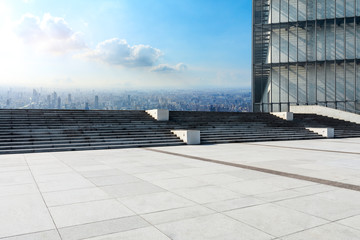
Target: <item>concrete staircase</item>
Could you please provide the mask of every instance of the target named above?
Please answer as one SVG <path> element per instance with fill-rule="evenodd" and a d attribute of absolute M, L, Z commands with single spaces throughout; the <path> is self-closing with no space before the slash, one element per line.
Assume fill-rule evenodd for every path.
<path fill-rule="evenodd" d="M 84 150 L 110 149 L 138 147 L 173 146 L 184 144 L 181 140 L 171 133 L 170 130 L 182 129 L 191 130 L 201 130 L 201 144 L 248 142 L 311 139 L 324 138 L 319 135 L 304 128 L 307 127 L 331 127 L 335 129 L 335 137 L 360 137 L 360 125 L 336 119 L 310 114 L 294 114 L 294 121 L 286 121 L 268 113 L 205 112 L 171 111 L 169 121 L 157 121 L 144 111 L 112 111 L 94 110 L 90 111 L 80 110 L 12 110 L 0 109 L 0 154 Z"/>
<path fill-rule="evenodd" d="M 360 125 L 358 124 L 347 121 L 342 120 L 324 116 L 313 114 L 303 114 L 298 113 L 294 114 L 294 123 L 302 127 L 329 127 L 334 128 L 334 137 L 337 138 L 360 137 Z"/>
<path fill-rule="evenodd" d="M 21 153 L 82 150 L 109 149 L 122 148 L 184 145 L 184 143 L 170 132 L 167 123 L 156 121 L 143 111 L 96 111 L 74 110 L 0 110 L 0 154 L 13 153 Z"/>
<path fill-rule="evenodd" d="M 201 143 L 205 144 L 222 143 L 253 142 L 260 141 L 291 140 L 310 139 L 323 138 L 323 137 L 304 128 L 295 123 L 286 121 L 267 113 L 245 113 L 223 112 L 197 112 L 175 111 L 171 111 L 169 117 L 170 123 L 176 128 L 200 130 L 201 132 Z"/>

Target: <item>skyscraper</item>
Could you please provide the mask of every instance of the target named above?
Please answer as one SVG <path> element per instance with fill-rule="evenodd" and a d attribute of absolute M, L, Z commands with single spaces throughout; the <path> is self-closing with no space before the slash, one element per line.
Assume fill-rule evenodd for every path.
<path fill-rule="evenodd" d="M 359 66 L 360 46 L 357 42 L 360 38 L 360 0 L 253 0 L 253 36 L 252 69 L 252 81 L 253 111 L 288 111 L 290 105 L 320 105 L 360 113 L 360 73 Z"/>

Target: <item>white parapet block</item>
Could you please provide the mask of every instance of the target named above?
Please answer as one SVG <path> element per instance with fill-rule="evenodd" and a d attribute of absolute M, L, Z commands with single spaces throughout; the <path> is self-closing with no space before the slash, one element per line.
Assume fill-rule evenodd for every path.
<path fill-rule="evenodd" d="M 358 114 L 353 113 L 340 110 L 322 106 L 316 105 L 301 105 L 299 106 L 290 106 L 290 111 L 294 112 L 295 113 L 307 113 L 316 114 L 329 117 L 352 122 L 359 124 L 360 124 L 360 115 Z"/>
<path fill-rule="evenodd" d="M 196 145 L 200 144 L 200 131 L 198 130 L 171 130 L 171 132 L 181 139 L 181 140 L 189 145 Z"/>
<path fill-rule="evenodd" d="M 271 112 L 270 114 L 274 115 L 287 121 L 293 121 L 293 112 Z"/>
<path fill-rule="evenodd" d="M 155 109 L 151 110 L 146 110 L 146 114 L 147 113 L 151 116 L 158 121 L 168 121 L 169 119 L 169 110 L 163 109 Z"/>
<path fill-rule="evenodd" d="M 327 138 L 334 138 L 334 128 L 320 128 L 306 127 L 306 129 L 307 129 L 318 134 L 323 136 Z"/>

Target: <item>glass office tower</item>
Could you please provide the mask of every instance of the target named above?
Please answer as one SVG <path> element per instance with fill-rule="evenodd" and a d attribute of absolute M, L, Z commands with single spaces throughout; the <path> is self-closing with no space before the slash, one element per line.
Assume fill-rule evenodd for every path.
<path fill-rule="evenodd" d="M 253 36 L 252 69 L 252 86 L 253 108 L 254 112 L 288 111 L 290 105 L 320 105 L 353 112 L 360 113 L 360 71 L 359 67 L 360 61 L 360 0 L 253 0 Z"/>

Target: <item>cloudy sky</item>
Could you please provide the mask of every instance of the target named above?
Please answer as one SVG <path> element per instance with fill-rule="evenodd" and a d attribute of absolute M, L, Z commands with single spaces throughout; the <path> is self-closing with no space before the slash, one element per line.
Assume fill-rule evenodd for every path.
<path fill-rule="evenodd" d="M 251 0 L 64 0 L 60 1 L 50 0 L 0 0 L 0 86 L 56 87 L 67 88 L 99 88 L 103 89 L 126 88 L 239 88 L 250 87 L 251 63 Z"/>

